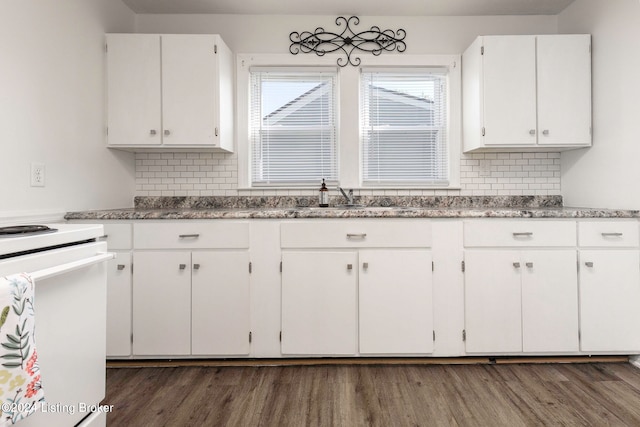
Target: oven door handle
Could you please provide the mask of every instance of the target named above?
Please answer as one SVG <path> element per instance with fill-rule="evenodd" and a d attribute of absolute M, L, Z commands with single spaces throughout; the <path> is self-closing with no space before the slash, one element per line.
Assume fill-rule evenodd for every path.
<path fill-rule="evenodd" d="M 100 253 L 94 256 L 48 268 L 35 271 L 28 274 L 36 281 L 46 279 L 80 269 L 115 258 L 115 253 Z"/>

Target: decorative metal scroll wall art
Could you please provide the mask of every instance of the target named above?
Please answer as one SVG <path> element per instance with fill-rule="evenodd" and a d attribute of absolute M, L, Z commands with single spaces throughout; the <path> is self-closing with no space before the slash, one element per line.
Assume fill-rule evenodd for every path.
<path fill-rule="evenodd" d="M 323 56 L 327 53 L 342 52 L 347 56 L 338 58 L 337 63 L 341 68 L 349 64 L 353 66 L 360 66 L 361 58 L 352 55 L 354 51 L 371 53 L 376 56 L 380 55 L 383 51 L 393 51 L 404 52 L 406 48 L 405 40 L 406 34 L 404 29 L 392 30 L 381 30 L 378 26 L 373 26 L 368 30 L 356 33 L 350 26 L 359 24 L 359 17 L 353 16 L 349 18 L 341 17 L 336 18 L 336 26 L 346 26 L 341 33 L 326 31 L 320 26 L 313 32 L 291 32 L 289 37 L 292 42 L 289 49 L 292 54 L 296 55 L 301 52 L 306 53 L 312 52 L 319 56 Z"/>

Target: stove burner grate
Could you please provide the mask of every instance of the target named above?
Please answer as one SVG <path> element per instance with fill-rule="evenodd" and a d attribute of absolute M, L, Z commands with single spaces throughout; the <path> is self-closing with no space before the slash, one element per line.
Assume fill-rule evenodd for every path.
<path fill-rule="evenodd" d="M 44 225 L 20 225 L 18 226 L 12 226 L 0 227 L 0 237 L 10 237 L 8 236 L 16 237 L 26 235 L 48 233 L 56 232 L 58 230 Z"/>

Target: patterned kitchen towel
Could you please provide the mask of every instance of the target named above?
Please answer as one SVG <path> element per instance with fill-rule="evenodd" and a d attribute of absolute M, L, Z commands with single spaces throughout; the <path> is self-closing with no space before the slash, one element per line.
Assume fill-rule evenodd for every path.
<path fill-rule="evenodd" d="M 34 280 L 27 274 L 23 273 L 0 278 L 0 427 L 12 425 L 35 412 L 44 400 L 44 392 L 41 385 L 41 378 L 36 349 L 35 336 L 34 291 Z"/>

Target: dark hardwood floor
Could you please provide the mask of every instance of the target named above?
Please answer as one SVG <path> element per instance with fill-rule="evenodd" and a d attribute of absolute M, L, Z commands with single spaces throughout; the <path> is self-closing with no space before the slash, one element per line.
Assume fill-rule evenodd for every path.
<path fill-rule="evenodd" d="M 640 426 L 640 370 L 627 363 L 587 363 L 581 364 L 486 364 L 464 365 L 353 365 L 257 367 L 210 367 L 110 368 L 107 372 L 107 393 L 104 404 L 114 405 L 113 412 L 108 415 L 109 426 L 332 426 Z"/>

